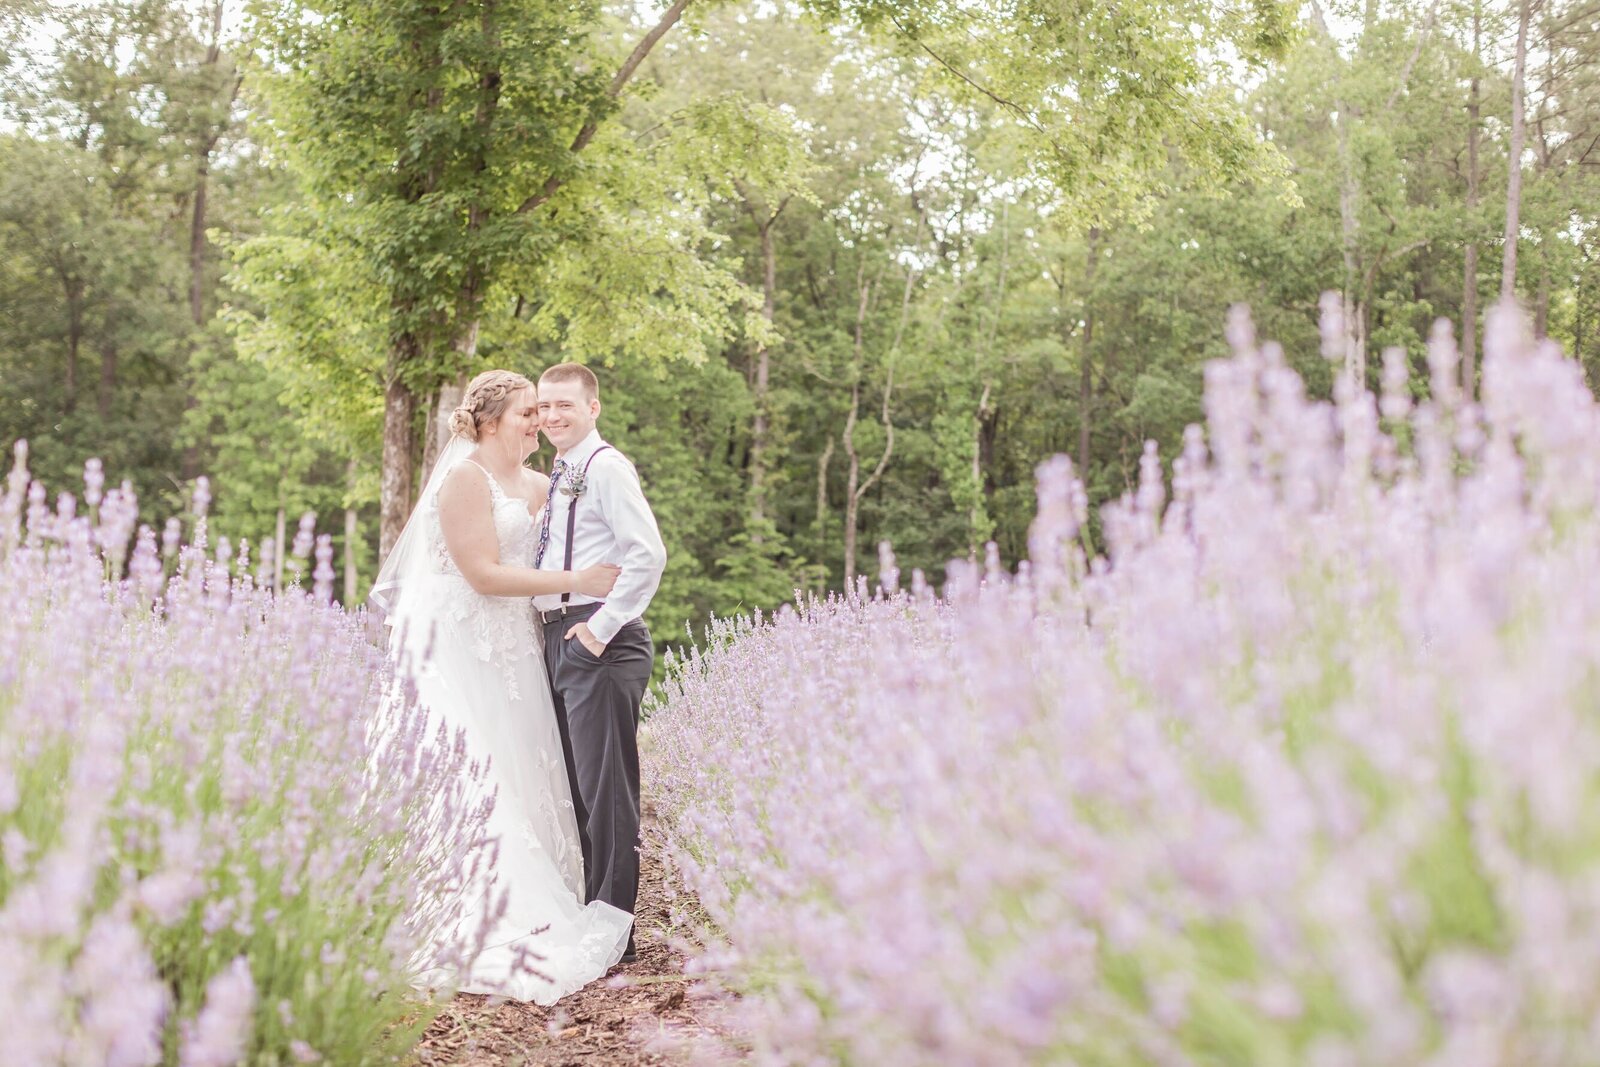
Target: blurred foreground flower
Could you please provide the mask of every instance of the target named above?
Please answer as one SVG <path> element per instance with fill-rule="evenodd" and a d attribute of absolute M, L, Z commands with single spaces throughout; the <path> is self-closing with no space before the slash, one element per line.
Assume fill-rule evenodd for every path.
<path fill-rule="evenodd" d="M 462 758 L 450 737 L 435 736 L 353 617 L 295 589 L 275 599 L 259 588 L 225 542 L 208 555 L 203 524 L 209 488 L 197 486 L 189 546 L 176 519 L 161 536 L 137 525 L 137 505 L 127 484 L 107 491 L 99 462 L 86 465 L 85 511 L 66 493 L 49 509 L 44 489 L 27 475 L 25 444 L 20 444 L 0 509 L 0 979 L 0 1014 L 9 1020 L 4 1062 L 30 1065 L 287 1063 L 306 1049 L 335 1064 L 389 1063 L 411 1046 L 428 1014 L 407 991 L 415 954 L 455 927 L 454 889 L 472 857 L 484 813 L 468 806 Z M 464 944 L 441 949 L 467 959 L 474 947 Z"/>
<path fill-rule="evenodd" d="M 1015 574 L 957 563 L 942 601 L 914 590 L 806 601 L 774 618 L 716 623 L 707 648 L 678 661 L 650 724 L 649 775 L 663 807 L 673 862 L 709 919 L 702 967 L 745 995 L 730 1006 L 761 1063 L 1567 1066 L 1600 1061 L 1600 416 L 1580 368 L 1501 309 L 1489 326 L 1481 407 L 1464 401 L 1448 329 L 1431 341 L 1427 399 L 1412 405 L 1404 354 L 1385 360 L 1383 402 L 1343 381 L 1333 403 L 1311 401 L 1275 346 L 1258 344 L 1242 311 L 1230 326 L 1236 356 L 1207 368 L 1207 430 L 1192 429 L 1167 487 L 1152 448 L 1137 489 L 1105 512 L 1106 557 L 1089 560 L 1079 544 L 1082 493 L 1064 457 L 1042 466 L 1030 561 Z"/>

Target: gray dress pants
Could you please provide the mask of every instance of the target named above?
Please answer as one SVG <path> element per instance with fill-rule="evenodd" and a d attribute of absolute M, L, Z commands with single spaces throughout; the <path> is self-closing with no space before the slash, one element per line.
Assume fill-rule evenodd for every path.
<path fill-rule="evenodd" d="M 598 659 L 577 640 L 565 638 L 567 631 L 594 612 L 580 607 L 565 617 L 544 624 L 545 654 L 568 775 L 571 782 L 584 863 L 587 901 L 601 900 L 632 914 L 635 909 L 639 877 L 640 813 L 640 778 L 637 737 L 640 708 L 653 667 L 653 644 L 647 627 L 638 619 L 624 625 Z"/>

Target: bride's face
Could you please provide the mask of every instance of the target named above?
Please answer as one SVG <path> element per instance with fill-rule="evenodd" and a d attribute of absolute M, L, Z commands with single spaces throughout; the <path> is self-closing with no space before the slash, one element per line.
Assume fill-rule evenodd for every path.
<path fill-rule="evenodd" d="M 540 427 L 535 391 L 531 388 L 525 388 L 517 393 L 496 424 L 495 436 L 503 448 L 513 451 L 519 464 L 538 448 L 538 434 Z"/>

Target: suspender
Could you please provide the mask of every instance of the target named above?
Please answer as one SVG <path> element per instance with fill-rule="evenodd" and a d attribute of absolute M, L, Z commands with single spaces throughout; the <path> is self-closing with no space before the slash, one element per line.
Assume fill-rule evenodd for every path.
<path fill-rule="evenodd" d="M 567 520 L 563 570 L 572 571 L 576 513 L 581 494 L 574 494 L 572 499 Z M 591 454 L 579 476 L 582 482 L 586 484 L 588 469 L 598 455 L 612 446 L 607 444 L 599 447 Z M 561 594 L 561 601 L 564 607 L 570 601 L 571 592 L 567 591 Z"/>

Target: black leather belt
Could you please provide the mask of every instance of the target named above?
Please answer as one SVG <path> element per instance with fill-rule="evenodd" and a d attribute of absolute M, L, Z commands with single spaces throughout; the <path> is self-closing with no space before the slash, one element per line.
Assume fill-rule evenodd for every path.
<path fill-rule="evenodd" d="M 584 619 L 592 615 L 600 609 L 602 603 L 587 603 L 583 604 L 565 604 L 556 609 L 546 611 L 535 609 L 542 624 L 547 625 L 565 619 Z"/>

